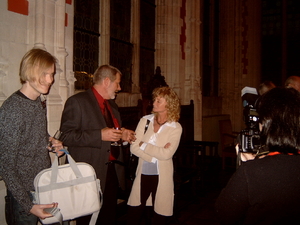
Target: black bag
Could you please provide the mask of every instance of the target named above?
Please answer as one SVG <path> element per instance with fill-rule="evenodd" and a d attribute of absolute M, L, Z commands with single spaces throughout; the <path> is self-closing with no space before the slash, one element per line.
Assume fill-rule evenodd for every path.
<path fill-rule="evenodd" d="M 138 157 L 131 153 L 130 155 L 129 164 L 129 176 L 130 180 L 132 180 L 133 181 L 135 177 L 136 170 L 138 163 L 139 158 Z M 150 121 L 151 120 L 147 120 L 147 122 L 145 126 L 144 134 L 145 134 L 148 128 Z"/>

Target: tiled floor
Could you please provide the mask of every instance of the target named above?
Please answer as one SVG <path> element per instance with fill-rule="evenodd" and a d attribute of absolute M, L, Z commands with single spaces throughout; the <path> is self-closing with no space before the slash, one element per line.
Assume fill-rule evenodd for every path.
<path fill-rule="evenodd" d="M 233 170 L 221 170 L 220 160 L 218 159 L 217 161 L 207 165 L 204 172 L 204 176 L 202 182 L 198 179 L 196 186 L 196 191 L 193 193 L 191 190 L 191 185 L 188 183 L 182 186 L 176 195 L 175 200 L 175 207 L 174 214 L 168 221 L 168 225 L 211 225 L 219 225 L 215 215 L 214 208 L 214 203 L 220 191 L 226 184 L 233 172 Z M 119 217 L 118 225 L 126 225 L 126 213 L 125 213 Z"/>

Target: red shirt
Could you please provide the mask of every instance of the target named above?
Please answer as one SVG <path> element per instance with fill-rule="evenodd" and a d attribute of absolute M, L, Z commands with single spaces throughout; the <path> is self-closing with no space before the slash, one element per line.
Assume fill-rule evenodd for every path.
<path fill-rule="evenodd" d="M 93 86 L 92 88 L 93 92 L 98 102 L 98 103 L 103 115 L 104 115 L 105 109 L 104 102 L 106 102 L 107 108 L 109 111 L 112 117 L 113 121 L 115 127 L 120 127 L 119 124 L 118 120 L 115 118 L 113 113 L 112 112 L 110 105 L 97 91 Z"/>
<path fill-rule="evenodd" d="M 105 114 L 105 109 L 104 102 L 106 102 L 107 109 L 108 109 L 110 113 L 113 120 L 114 125 L 115 127 L 119 127 L 119 125 L 118 121 L 114 116 L 111 110 L 110 106 L 107 101 L 107 100 L 104 99 L 97 91 L 93 86 L 92 89 L 92 90 L 96 98 L 103 115 Z M 109 155 L 109 160 L 112 161 L 116 160 L 112 154 Z"/>

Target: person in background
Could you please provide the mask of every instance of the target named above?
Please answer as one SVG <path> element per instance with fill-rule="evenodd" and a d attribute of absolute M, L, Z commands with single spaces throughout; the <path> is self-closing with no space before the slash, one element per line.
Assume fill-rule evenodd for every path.
<path fill-rule="evenodd" d="M 173 163 L 172 158 L 179 144 L 182 131 L 182 127 L 178 122 L 180 115 L 180 102 L 176 93 L 170 87 L 160 87 L 153 90 L 153 107 L 152 114 L 143 117 L 140 121 L 136 129 L 136 140 L 131 146 L 131 152 L 135 155 L 139 157 L 139 161 L 136 171 L 136 175 L 128 201 L 129 208 L 127 225 L 141 224 L 140 222 L 145 206 L 152 206 L 155 212 L 153 218 L 152 224 L 158 225 L 167 223 L 167 217 L 173 214 L 174 191 L 173 172 Z M 145 126 L 149 127 L 145 133 Z"/>
<path fill-rule="evenodd" d="M 218 197 L 215 204 L 217 216 L 222 224 L 300 224 L 300 194 L 299 190 L 300 184 L 300 157 L 299 153 L 300 145 L 300 93 L 292 88 L 274 88 L 262 96 L 258 106 L 258 112 L 260 116 L 260 137 L 262 144 L 268 146 L 269 154 L 262 158 L 247 161 L 238 168 Z"/>
<path fill-rule="evenodd" d="M 300 92 L 300 77 L 298 76 L 290 76 L 290 78 L 289 76 L 285 82 L 285 87 L 288 88 L 293 88 L 298 91 Z"/>
<path fill-rule="evenodd" d="M 8 225 L 32 225 L 37 224 L 38 218 L 42 219 L 53 216 L 43 210 L 47 208 L 58 207 L 57 203 L 42 204 L 44 205 L 33 204 L 31 191 L 34 191 L 34 178 L 42 170 L 50 167 L 51 162 L 48 150 L 53 149 L 59 156 L 64 153 L 60 151 L 63 147 L 61 142 L 49 136 L 47 129 L 46 106 L 41 100 L 41 95 L 47 94 L 54 80 L 56 59 L 49 53 L 41 49 L 30 49 L 24 56 L 21 62 L 19 74 L 21 83 L 21 89 L 12 94 L 2 105 L 0 109 L 0 173 L 7 187 L 7 195 L 5 198 L 5 210 L 6 220 Z"/>
<path fill-rule="evenodd" d="M 265 81 L 259 85 L 258 92 L 260 96 L 267 92 L 268 91 L 276 87 L 275 84 L 271 81 L 267 81 L 269 80 Z"/>
<path fill-rule="evenodd" d="M 122 141 L 130 143 L 135 140 L 135 132 L 121 127 L 121 120 L 117 105 L 114 100 L 117 92 L 121 90 L 120 84 L 121 80 L 121 72 L 116 68 L 110 65 L 103 65 L 96 69 L 93 79 L 94 83 L 93 87 L 85 91 L 72 96 L 66 101 L 62 116 L 60 129 L 64 134 L 62 139 L 75 161 L 85 162 L 93 166 L 97 176 L 100 180 L 103 193 L 103 204 L 97 220 L 97 224 L 105 224 L 103 225 L 115 224 L 116 220 L 117 200 L 119 187 L 125 190 L 125 172 L 123 164 L 123 157 L 122 146 L 116 143 Z M 87 216 L 76 219 L 76 225 L 89 224 L 91 216 Z M 118 130 L 113 128 L 119 128 Z"/>

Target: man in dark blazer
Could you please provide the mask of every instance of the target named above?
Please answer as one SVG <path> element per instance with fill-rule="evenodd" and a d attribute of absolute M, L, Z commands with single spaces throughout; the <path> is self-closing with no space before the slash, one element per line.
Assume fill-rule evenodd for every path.
<path fill-rule="evenodd" d="M 116 131 L 116 127 L 121 127 L 121 120 L 117 105 L 114 100 L 117 92 L 120 91 L 121 72 L 116 68 L 109 65 L 103 65 L 96 70 L 93 78 L 94 84 L 92 88 L 72 96 L 67 100 L 62 114 L 61 125 L 60 129 L 63 134 L 63 141 L 75 161 L 88 163 L 93 166 L 100 181 L 103 192 L 103 204 L 98 217 L 97 224 L 115 224 L 118 187 L 125 189 L 125 179 L 123 161 L 123 154 L 121 150 L 121 146 L 111 146 L 112 143 L 122 140 L 130 143 L 135 140 L 135 132 L 124 128 Z M 88 224 L 91 216 L 77 218 L 76 225 Z"/>

